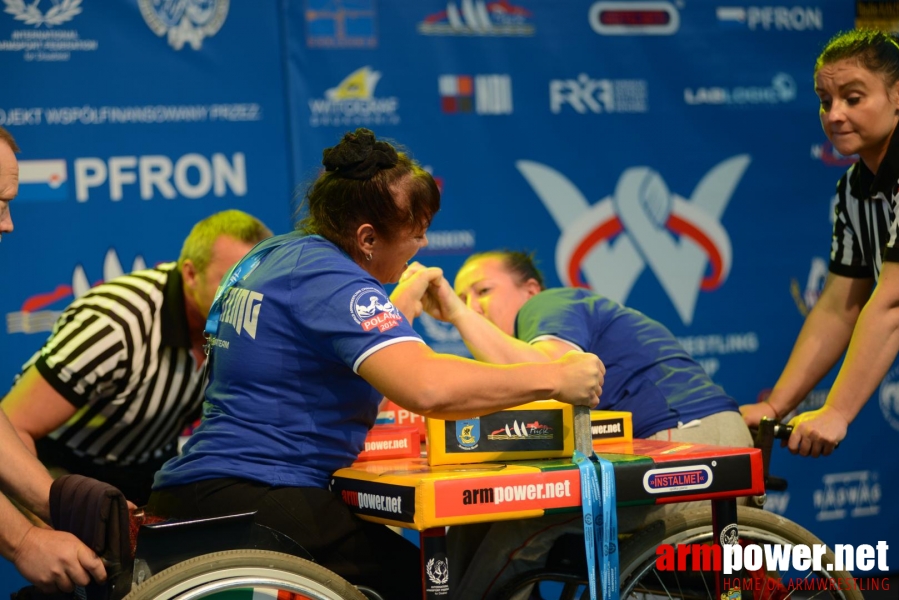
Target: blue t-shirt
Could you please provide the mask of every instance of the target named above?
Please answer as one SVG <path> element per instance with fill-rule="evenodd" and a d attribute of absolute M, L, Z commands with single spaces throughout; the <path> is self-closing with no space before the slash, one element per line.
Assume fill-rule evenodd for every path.
<path fill-rule="evenodd" d="M 363 447 L 368 430 L 374 424 L 381 395 L 355 372 L 364 359 L 389 344 L 422 340 L 390 301 L 382 285 L 333 244 L 320 237 L 294 233 L 265 240 L 255 250 L 270 249 L 258 265 L 224 293 L 220 323 L 211 356 L 210 382 L 207 389 L 202 422 L 185 445 L 182 455 L 167 462 L 155 477 L 154 489 L 215 478 L 238 477 L 271 485 L 326 488 L 333 472 L 352 463 Z"/>
<path fill-rule="evenodd" d="M 516 338 L 531 343 L 544 339 L 560 339 L 599 356 L 607 368 L 599 405 L 600 409 L 629 411 L 633 414 L 634 436 L 641 438 L 723 411 L 738 411 L 738 404 L 712 381 L 699 364 L 691 358 L 668 329 L 641 313 L 584 289 L 558 288 L 544 291 L 529 299 L 518 313 L 516 321 Z"/>

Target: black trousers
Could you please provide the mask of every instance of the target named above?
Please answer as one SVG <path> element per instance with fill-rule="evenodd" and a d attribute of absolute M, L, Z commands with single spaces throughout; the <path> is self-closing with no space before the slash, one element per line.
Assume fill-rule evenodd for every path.
<path fill-rule="evenodd" d="M 176 454 L 174 447 L 163 456 L 151 459 L 145 463 L 123 466 L 116 464 L 98 464 L 88 457 L 80 457 L 67 447 L 48 437 L 35 441 L 38 457 L 48 470 L 55 470 L 54 475 L 64 474 L 57 470 L 93 478 L 112 485 L 122 491 L 126 498 L 138 506 L 146 504 L 150 494 L 155 474 L 167 460 Z"/>
<path fill-rule="evenodd" d="M 198 518 L 218 516 L 255 510 L 257 522 L 287 535 L 306 549 L 320 565 L 336 573 L 353 584 L 369 586 L 387 598 L 399 600 L 416 600 L 422 596 L 422 582 L 419 550 L 410 542 L 383 525 L 367 522 L 356 517 L 342 501 L 328 490 L 316 488 L 276 487 L 241 479 L 225 478 L 160 489 L 151 494 L 147 509 L 153 514 L 175 518 Z"/>

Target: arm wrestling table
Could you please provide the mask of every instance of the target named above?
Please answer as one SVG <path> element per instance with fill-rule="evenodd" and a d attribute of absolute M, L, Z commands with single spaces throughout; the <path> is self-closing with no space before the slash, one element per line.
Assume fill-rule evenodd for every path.
<path fill-rule="evenodd" d="M 360 462 L 334 473 L 331 487 L 357 515 L 366 520 L 420 531 L 423 575 L 423 598 L 428 600 L 449 598 L 450 589 L 443 577 L 430 577 L 426 565 L 433 565 L 446 558 L 445 527 L 470 523 L 539 517 L 551 511 L 578 511 L 581 507 L 581 487 L 578 467 L 569 459 L 553 459 L 460 465 L 428 466 L 425 458 Z M 712 500 L 715 537 L 721 544 L 736 541 L 736 498 L 765 493 L 761 450 L 645 440 L 595 446 L 596 453 L 614 465 L 618 507 L 704 500 Z"/>

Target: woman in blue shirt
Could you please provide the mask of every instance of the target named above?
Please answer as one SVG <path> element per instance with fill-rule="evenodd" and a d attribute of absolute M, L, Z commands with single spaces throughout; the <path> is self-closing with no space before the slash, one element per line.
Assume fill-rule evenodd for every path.
<path fill-rule="evenodd" d="M 293 538 L 322 565 L 354 583 L 370 586 L 388 598 L 412 598 L 420 595 L 421 579 L 417 548 L 385 527 L 359 520 L 328 488 L 331 473 L 354 462 L 374 421 L 382 396 L 413 412 L 443 419 L 474 417 L 533 400 L 551 397 L 574 404 L 596 406 L 604 368 L 595 355 L 574 352 L 552 363 L 497 367 L 431 351 L 410 325 L 422 309 L 423 291 L 443 278 L 440 269 L 422 269 L 404 280 L 389 297 L 382 285 L 397 282 L 414 254 L 427 244 L 426 230 L 440 205 L 439 192 L 433 178 L 408 156 L 361 128 L 322 153 L 325 169 L 307 193 L 308 215 L 295 232 L 263 241 L 237 265 L 218 292 L 221 311 L 213 344 L 203 421 L 187 443 L 182 455 L 166 463 L 157 475 L 149 506 L 152 513 L 173 517 L 194 518 L 256 510 L 256 520 Z"/>

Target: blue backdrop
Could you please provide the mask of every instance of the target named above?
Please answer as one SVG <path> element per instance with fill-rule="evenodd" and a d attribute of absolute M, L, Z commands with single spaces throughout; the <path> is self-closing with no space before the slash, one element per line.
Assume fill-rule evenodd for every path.
<path fill-rule="evenodd" d="M 818 0 L 774 6 L 702 2 L 551 0 L 287 0 L 262 2 L 123 0 L 101 4 L 95 0 L 6 1 L 0 20 L 0 67 L 11 83 L 0 97 L 0 121 L 21 143 L 21 192 L 12 209 L 17 231 L 2 242 L 0 308 L 6 319 L 0 334 L 0 381 L 10 382 L 22 362 L 41 345 L 57 313 L 88 286 L 132 267 L 174 259 L 192 223 L 212 212 L 233 206 L 258 215 L 278 234 L 291 229 L 294 190 L 316 176 L 323 147 L 334 145 L 344 131 L 363 125 L 406 146 L 443 186 L 443 207 L 429 232 L 430 246 L 418 258 L 454 274 L 468 253 L 502 247 L 535 251 L 549 285 L 586 285 L 664 322 L 718 382 L 742 403 L 752 402 L 775 382 L 826 273 L 834 184 L 850 162 L 832 151 L 820 128 L 811 74 L 815 58 L 830 35 L 853 26 L 854 6 L 844 0 Z M 774 471 L 790 480 L 790 492 L 772 497 L 768 507 L 800 523 L 830 543 L 899 542 L 899 516 L 887 509 L 899 470 L 890 453 L 871 450 L 899 443 L 899 372 L 896 368 L 861 414 L 836 455 L 817 461 L 775 452 Z M 465 353 L 455 330 L 423 318 L 416 325 L 437 350 Z M 801 406 L 801 411 L 823 404 L 831 377 Z M 21 584 L 6 563 L 9 589 Z"/>

